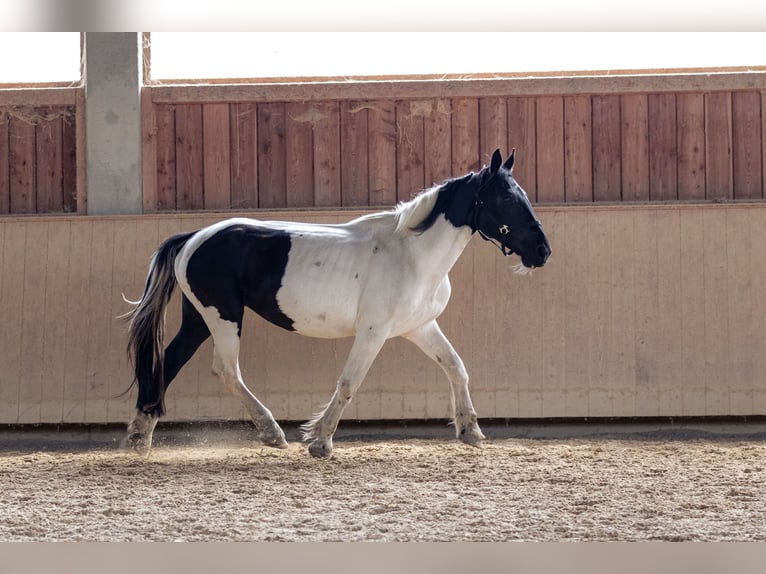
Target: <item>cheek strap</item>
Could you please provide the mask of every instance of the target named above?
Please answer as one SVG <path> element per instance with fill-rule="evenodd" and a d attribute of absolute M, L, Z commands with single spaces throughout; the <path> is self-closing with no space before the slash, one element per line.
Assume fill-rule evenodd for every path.
<path fill-rule="evenodd" d="M 486 235 L 482 230 L 479 223 L 480 208 L 484 203 L 476 196 L 473 210 L 474 218 L 474 227 L 482 238 L 494 245 L 501 251 L 504 256 L 509 256 L 514 252 L 502 242 L 494 239 Z M 490 214 L 485 213 L 484 216 L 488 216 L 497 227 L 501 236 L 509 235 L 511 229 L 505 224 L 499 225 L 497 220 Z"/>

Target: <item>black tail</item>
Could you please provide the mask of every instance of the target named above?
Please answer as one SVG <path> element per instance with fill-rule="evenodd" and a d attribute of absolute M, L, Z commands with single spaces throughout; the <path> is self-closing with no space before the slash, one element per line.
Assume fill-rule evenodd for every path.
<path fill-rule="evenodd" d="M 130 302 L 136 307 L 122 317 L 129 321 L 128 340 L 128 355 L 136 372 L 134 382 L 138 385 L 137 408 L 146 414 L 160 416 L 165 413 L 164 402 L 165 385 L 163 371 L 164 349 L 164 326 L 165 310 L 176 284 L 174 269 L 174 261 L 179 251 L 196 232 L 175 235 L 163 242 L 152 256 L 142 297 L 138 302 Z"/>

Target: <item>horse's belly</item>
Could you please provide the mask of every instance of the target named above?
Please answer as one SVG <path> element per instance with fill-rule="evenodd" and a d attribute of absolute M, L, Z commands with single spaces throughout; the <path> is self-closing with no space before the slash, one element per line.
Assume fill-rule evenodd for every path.
<path fill-rule="evenodd" d="M 293 328 L 296 332 L 308 336 L 322 338 L 336 338 L 352 336 L 355 330 L 356 314 L 356 302 L 354 298 L 337 293 L 332 293 L 318 286 L 312 293 L 307 284 L 304 288 L 299 290 L 283 287 L 278 294 L 279 307 L 293 322 Z"/>
<path fill-rule="evenodd" d="M 280 308 L 293 322 L 292 328 L 300 334 L 322 338 L 339 338 L 354 335 L 358 310 L 359 292 L 358 281 L 353 280 L 353 275 L 345 278 L 340 269 L 332 273 L 316 268 L 310 268 L 301 274 L 291 275 L 289 267 L 277 295 L 277 301 Z"/>

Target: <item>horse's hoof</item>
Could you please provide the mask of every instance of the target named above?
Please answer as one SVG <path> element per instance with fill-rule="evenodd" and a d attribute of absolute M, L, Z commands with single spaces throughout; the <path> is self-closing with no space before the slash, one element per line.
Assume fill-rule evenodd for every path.
<path fill-rule="evenodd" d="M 484 447 L 483 442 L 486 438 L 481 431 L 477 424 L 469 425 L 460 430 L 460 431 L 457 435 L 458 440 L 459 440 L 465 444 L 479 448 Z"/>
<path fill-rule="evenodd" d="M 151 449 L 151 439 L 147 439 L 147 437 L 138 433 L 131 433 L 123 440 L 121 445 L 123 449 L 131 451 L 140 456 L 147 457 Z"/>
<path fill-rule="evenodd" d="M 280 437 L 262 438 L 262 443 L 266 446 L 279 449 L 287 449 L 289 445 L 287 441 L 283 435 Z"/>
<path fill-rule="evenodd" d="M 275 422 L 270 428 L 262 433 L 261 434 L 260 438 L 263 444 L 272 448 L 285 449 L 289 446 L 283 431 Z"/>
<path fill-rule="evenodd" d="M 323 439 L 316 439 L 310 443 L 308 449 L 312 457 L 319 458 L 331 458 L 333 447 L 331 439 L 321 440 Z"/>

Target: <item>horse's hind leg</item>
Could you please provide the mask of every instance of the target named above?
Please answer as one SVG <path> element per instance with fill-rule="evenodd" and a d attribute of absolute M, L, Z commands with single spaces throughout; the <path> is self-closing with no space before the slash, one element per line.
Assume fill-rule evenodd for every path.
<path fill-rule="evenodd" d="M 178 332 L 165 351 L 163 362 L 163 393 L 175 378 L 182 367 L 193 355 L 199 346 L 211 335 L 202 317 L 185 296 L 182 300 L 182 321 Z M 139 401 L 133 418 L 128 425 L 128 433 L 123 446 L 134 450 L 140 454 L 147 454 L 151 448 L 153 433 L 159 419 L 159 412 L 156 408 L 148 413 L 144 412 L 146 406 Z"/>
<path fill-rule="evenodd" d="M 261 403 L 253 393 L 245 385 L 241 375 L 238 359 L 240 344 L 239 332 L 241 327 L 241 320 L 234 322 L 218 319 L 213 330 L 214 348 L 213 373 L 219 377 L 229 391 L 237 397 L 246 407 L 253 421 L 261 441 L 268 446 L 279 448 L 288 448 L 284 433 L 267 407 Z"/>
<path fill-rule="evenodd" d="M 423 352 L 442 367 L 450 382 L 452 402 L 452 410 L 457 438 L 464 443 L 479 447 L 485 438 L 478 424 L 477 415 L 471 400 L 468 388 L 468 375 L 461 359 L 439 327 L 437 322 L 434 320 L 403 336 L 419 347 Z"/>

